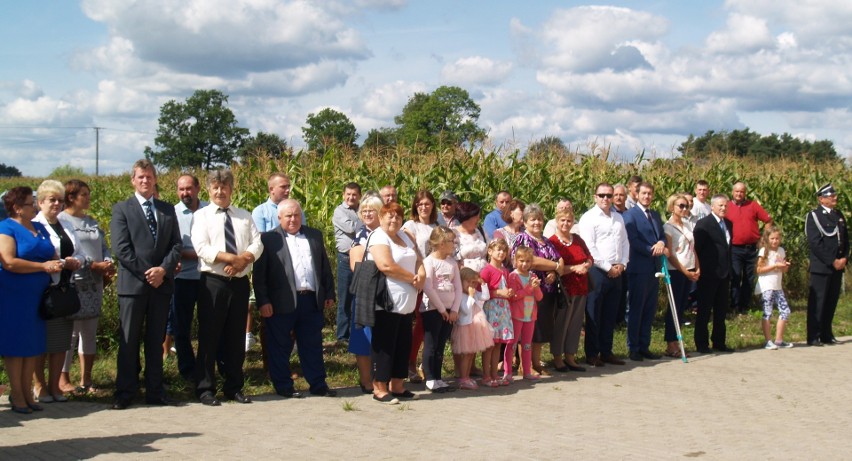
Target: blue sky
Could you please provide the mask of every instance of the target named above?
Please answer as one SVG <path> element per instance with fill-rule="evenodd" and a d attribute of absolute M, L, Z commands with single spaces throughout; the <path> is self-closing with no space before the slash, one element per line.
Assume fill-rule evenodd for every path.
<path fill-rule="evenodd" d="M 296 147 L 302 146 L 301 129 L 307 115 L 328 106 L 348 114 L 363 138 L 370 129 L 389 126 L 413 93 L 451 84 L 465 88 L 482 108 L 479 124 L 488 130 L 491 145 L 522 149 L 543 136 L 557 136 L 571 147 L 586 151 L 594 144 L 612 146 L 621 157 L 630 158 L 641 150 L 666 157 L 691 133 L 749 127 L 763 134 L 787 132 L 804 139 L 831 139 L 842 156 L 852 153 L 849 104 L 852 86 L 848 76 L 852 54 L 852 6 L 844 2 L 775 0 L 563 2 L 548 1 L 524 2 L 369 0 L 328 1 L 224 0 L 89 0 L 69 2 L 35 0 L 0 4 L 0 161 L 33 176 L 47 175 L 55 166 L 69 163 L 94 173 L 94 126 L 101 126 L 101 173 L 123 173 L 154 139 L 160 105 L 171 99 L 183 100 L 196 89 L 218 88 L 230 96 L 229 104 L 243 127 L 279 134 Z"/>

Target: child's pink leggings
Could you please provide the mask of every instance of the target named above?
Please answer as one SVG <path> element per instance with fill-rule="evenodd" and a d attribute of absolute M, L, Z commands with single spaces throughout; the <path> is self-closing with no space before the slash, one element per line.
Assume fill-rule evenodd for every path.
<path fill-rule="evenodd" d="M 503 362 L 504 366 L 504 376 L 512 376 L 512 363 L 514 356 L 515 347 L 520 341 L 521 347 L 521 363 L 524 377 L 531 374 L 531 344 L 535 322 L 533 321 L 525 322 L 521 320 L 513 318 L 514 340 L 506 345 Z"/>

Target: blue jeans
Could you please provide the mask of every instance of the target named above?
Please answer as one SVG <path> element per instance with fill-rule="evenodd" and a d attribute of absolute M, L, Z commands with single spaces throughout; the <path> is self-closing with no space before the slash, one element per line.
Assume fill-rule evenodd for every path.
<path fill-rule="evenodd" d="M 348 340 L 350 336 L 350 319 L 354 306 L 354 296 L 349 293 L 349 287 L 353 274 L 350 268 L 350 258 L 348 253 L 337 252 L 337 305 L 336 328 L 336 336 L 338 340 Z"/>

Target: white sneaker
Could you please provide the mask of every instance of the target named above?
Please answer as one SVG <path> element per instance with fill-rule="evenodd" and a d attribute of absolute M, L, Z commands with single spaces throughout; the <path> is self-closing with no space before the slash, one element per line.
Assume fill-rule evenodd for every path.
<path fill-rule="evenodd" d="M 778 348 L 792 348 L 794 344 L 783 341 L 780 342 L 776 342 L 774 343 L 777 349 Z"/>
<path fill-rule="evenodd" d="M 245 351 L 247 352 L 258 343 L 254 336 L 250 333 L 246 333 L 246 338 Z"/>
<path fill-rule="evenodd" d="M 439 385 L 437 380 L 427 380 L 426 383 L 426 388 L 430 390 L 435 390 L 442 386 Z"/>
<path fill-rule="evenodd" d="M 764 347 L 765 349 L 770 350 L 775 350 L 779 348 L 773 341 L 767 341 Z"/>

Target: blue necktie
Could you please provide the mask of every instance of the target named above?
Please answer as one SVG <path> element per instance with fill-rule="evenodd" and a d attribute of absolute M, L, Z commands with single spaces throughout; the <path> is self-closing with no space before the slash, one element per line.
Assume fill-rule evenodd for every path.
<path fill-rule="evenodd" d="M 157 224 L 153 212 L 153 205 L 150 200 L 146 200 L 143 204 L 145 208 L 146 218 L 148 226 L 154 240 L 156 241 L 157 237 Z"/>

